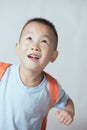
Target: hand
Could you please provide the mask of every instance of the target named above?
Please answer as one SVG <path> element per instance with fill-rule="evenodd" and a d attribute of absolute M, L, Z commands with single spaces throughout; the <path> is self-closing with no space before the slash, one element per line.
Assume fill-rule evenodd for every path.
<path fill-rule="evenodd" d="M 56 113 L 56 117 L 58 118 L 60 122 L 66 125 L 68 125 L 72 123 L 74 115 L 70 112 L 65 110 L 58 110 Z"/>

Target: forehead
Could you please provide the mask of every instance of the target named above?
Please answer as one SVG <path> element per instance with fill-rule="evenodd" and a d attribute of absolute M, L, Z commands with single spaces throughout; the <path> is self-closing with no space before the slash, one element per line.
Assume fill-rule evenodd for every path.
<path fill-rule="evenodd" d="M 28 32 L 35 32 L 40 34 L 47 35 L 50 37 L 55 37 L 55 35 L 53 29 L 49 26 L 39 22 L 31 22 L 27 24 L 24 28 L 22 32 L 22 34 L 24 34 Z"/>

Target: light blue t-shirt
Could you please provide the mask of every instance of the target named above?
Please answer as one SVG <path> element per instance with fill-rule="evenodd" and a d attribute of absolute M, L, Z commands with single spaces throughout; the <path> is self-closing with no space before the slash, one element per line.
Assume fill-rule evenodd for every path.
<path fill-rule="evenodd" d="M 44 78 L 40 84 L 34 88 L 25 86 L 20 79 L 19 72 L 19 65 L 11 65 L 6 71 L 1 81 L 0 82 L 0 130 L 41 130 L 41 128 L 42 122 L 49 109 L 51 99 L 50 96 L 49 89 L 46 77 L 44 75 Z M 57 107 L 63 110 L 67 101 L 68 97 L 64 90 L 63 90 L 60 85 L 60 95 L 58 100 L 54 106 L 55 107 Z"/>

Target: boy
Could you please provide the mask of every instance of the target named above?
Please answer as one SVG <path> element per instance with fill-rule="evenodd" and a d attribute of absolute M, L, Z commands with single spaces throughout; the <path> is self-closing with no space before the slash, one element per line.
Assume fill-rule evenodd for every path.
<path fill-rule="evenodd" d="M 54 62 L 56 59 L 58 55 L 57 47 L 58 37 L 56 30 L 53 24 L 47 20 L 42 18 L 36 18 L 29 20 L 24 26 L 21 32 L 20 38 L 18 43 L 16 45 L 16 52 L 20 59 L 20 65 L 12 65 L 8 67 L 3 76 L 0 82 L 0 130 L 45 130 L 45 126 L 43 126 L 43 121 L 47 114 L 50 108 L 51 99 L 50 94 L 49 86 L 46 74 L 43 70 L 49 62 Z M 56 101 L 53 105 L 53 107 L 56 107 L 60 109 L 56 113 L 57 118 L 58 117 L 59 121 L 66 125 L 68 125 L 73 121 L 74 115 L 74 106 L 72 101 L 61 87 L 58 82 L 57 82 L 59 89 L 59 95 L 57 92 L 56 95 L 58 95 L 58 99 Z M 52 90 L 52 94 L 53 92 L 55 90 Z"/>

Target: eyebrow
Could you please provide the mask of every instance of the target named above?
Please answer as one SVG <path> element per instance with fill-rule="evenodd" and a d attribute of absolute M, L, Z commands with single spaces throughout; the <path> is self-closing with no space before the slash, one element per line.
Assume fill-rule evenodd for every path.
<path fill-rule="evenodd" d="M 47 35 L 42 35 L 40 36 L 45 37 L 49 39 L 50 41 L 51 39 L 51 37 Z M 33 34 L 33 32 L 28 32 L 30 31 L 27 32 L 23 35 L 29 34 Z"/>
<path fill-rule="evenodd" d="M 24 35 L 28 34 L 32 34 L 32 32 L 29 32 L 29 31 L 24 34 Z"/>

